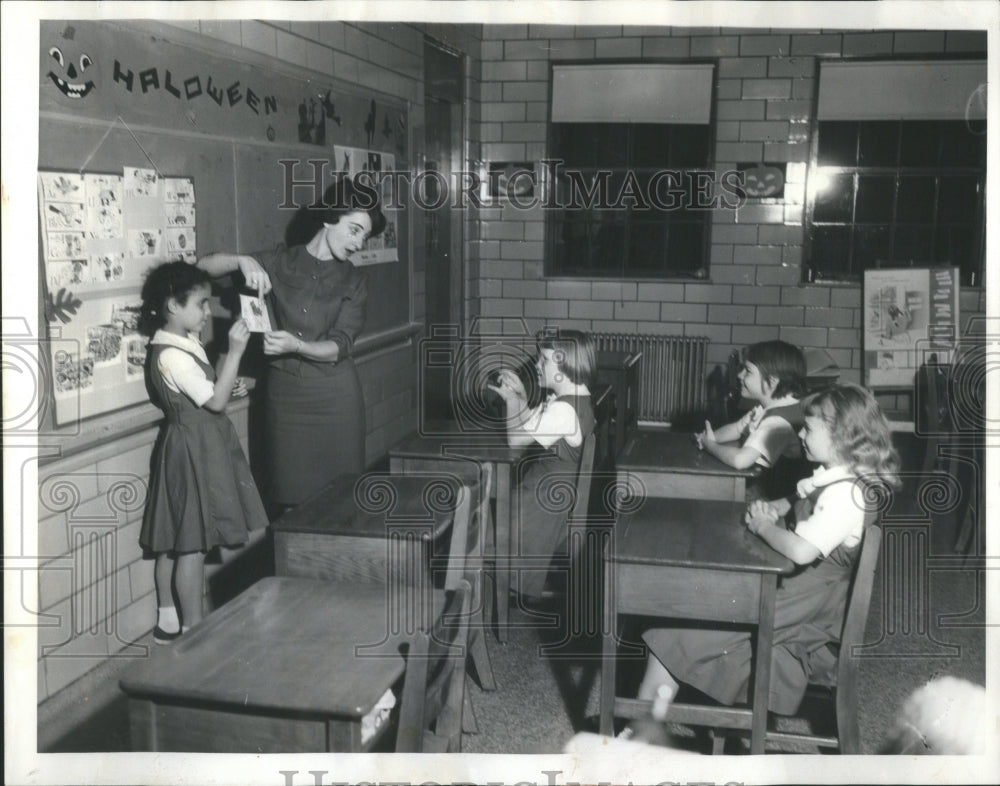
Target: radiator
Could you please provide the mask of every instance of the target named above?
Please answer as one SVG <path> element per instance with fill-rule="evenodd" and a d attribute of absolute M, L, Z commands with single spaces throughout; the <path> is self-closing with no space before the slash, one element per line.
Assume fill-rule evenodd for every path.
<path fill-rule="evenodd" d="M 703 337 L 687 337 L 618 333 L 596 333 L 597 350 L 627 352 L 631 354 L 642 353 L 638 363 L 637 396 L 634 405 L 639 421 L 668 423 L 679 414 L 702 408 L 706 403 L 706 351 L 710 339 Z"/>

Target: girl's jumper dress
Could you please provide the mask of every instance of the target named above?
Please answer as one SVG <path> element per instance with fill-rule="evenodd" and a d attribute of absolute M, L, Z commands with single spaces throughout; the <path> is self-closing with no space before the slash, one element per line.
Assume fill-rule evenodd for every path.
<path fill-rule="evenodd" d="M 160 355 L 168 348 L 189 352 L 209 381 L 215 382 L 215 370 L 201 357 L 174 341 L 162 344 L 162 333 L 157 333 L 150 346 L 147 368 L 151 399 L 164 412 L 165 418 L 154 453 L 147 503 L 139 540 L 143 547 L 155 553 L 166 552 L 183 553 L 205 551 L 217 545 L 236 546 L 246 542 L 248 531 L 267 525 L 268 520 L 247 462 L 231 422 L 225 413 L 217 413 L 197 405 L 185 395 L 170 388 L 159 369 Z"/>
<path fill-rule="evenodd" d="M 848 589 L 860 548 L 860 542 L 848 547 L 842 542 L 828 555 L 782 579 L 776 595 L 769 703 L 769 710 L 789 716 L 797 711 L 811 675 L 830 666 L 826 645 L 839 641 L 845 615 Z M 642 636 L 651 651 L 677 680 L 692 686 L 723 704 L 729 705 L 747 701 L 752 661 L 751 635 L 744 631 L 681 628 L 649 630 Z M 840 484 L 851 484 L 851 498 L 860 503 L 864 498 L 856 476 L 842 476 L 824 485 L 819 485 L 795 505 L 796 522 L 808 518 L 822 493 Z M 861 530 L 874 520 L 874 511 L 865 507 Z"/>
<path fill-rule="evenodd" d="M 546 450 L 539 446 L 525 457 L 521 465 L 523 472 L 517 490 L 518 498 L 514 508 L 518 516 L 516 525 L 520 535 L 520 554 L 529 558 L 525 563 L 525 567 L 529 564 L 535 569 L 519 571 L 520 593 L 539 598 L 543 593 L 548 563 L 567 539 L 566 522 L 571 511 L 572 495 L 566 493 L 565 484 L 575 488 L 583 444 L 573 447 L 564 439 L 560 439 Z M 589 395 L 555 397 L 550 403 L 561 400 L 575 408 L 583 440 L 594 430 L 595 418 Z"/>
<path fill-rule="evenodd" d="M 798 481 L 810 475 L 811 465 L 803 456 L 798 434 L 804 424 L 804 413 L 801 401 L 785 398 L 785 403 L 762 410 L 756 408 L 744 418 L 746 424 L 740 446 L 749 446 L 759 451 L 767 462 L 763 467 L 749 491 L 748 502 L 757 499 L 771 500 L 794 495 Z M 791 427 L 791 437 L 784 428 L 776 431 L 768 426 L 782 420 Z"/>

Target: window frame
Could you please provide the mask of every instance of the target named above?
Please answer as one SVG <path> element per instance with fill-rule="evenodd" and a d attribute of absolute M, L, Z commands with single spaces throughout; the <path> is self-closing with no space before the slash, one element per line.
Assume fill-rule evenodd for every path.
<path fill-rule="evenodd" d="M 689 272 L 668 270 L 661 275 L 628 275 L 626 259 L 630 242 L 629 228 L 634 208 L 630 205 L 627 210 L 620 268 L 605 268 L 606 273 L 579 268 L 575 271 L 555 271 L 555 227 L 563 222 L 557 216 L 565 214 L 566 209 L 553 207 L 545 209 L 543 277 L 553 279 L 637 282 L 708 282 L 710 278 L 711 249 L 714 208 L 703 208 L 702 235 L 699 246 L 700 258 L 698 267 Z M 628 65 L 656 66 L 687 65 L 709 65 L 712 69 L 709 119 L 705 125 L 707 153 L 705 166 L 676 168 L 681 172 L 713 171 L 712 200 L 719 200 L 718 176 L 715 172 L 716 144 L 718 69 L 718 58 L 687 58 L 683 59 L 653 59 L 549 60 L 549 85 L 548 116 L 546 122 L 546 160 L 558 158 L 553 149 L 556 123 L 551 120 L 554 69 L 559 66 Z M 546 204 L 554 203 L 557 184 L 550 167 L 546 166 Z M 651 168 L 636 166 L 627 159 L 620 172 L 639 172 Z M 623 126 L 630 135 L 630 127 L 649 123 L 612 122 L 607 124 Z M 680 126 L 701 124 L 667 123 L 658 125 Z M 593 125 L 598 121 L 588 121 L 580 125 Z M 612 166 L 602 167 L 608 170 L 617 169 Z M 669 169 L 671 165 L 665 164 L 661 169 Z M 560 121 L 559 125 L 567 125 L 566 121 Z"/>
<path fill-rule="evenodd" d="M 977 61 L 986 59 L 986 53 L 971 52 L 965 53 L 919 54 L 889 58 L 817 58 L 815 68 L 815 88 L 812 103 L 809 158 L 807 172 L 805 208 L 803 218 L 803 255 L 801 283 L 831 286 L 855 286 L 861 284 L 866 269 L 885 269 L 905 267 L 901 260 L 888 259 L 884 266 L 877 263 L 870 267 L 863 266 L 838 278 L 820 277 L 812 264 L 812 251 L 816 200 L 812 182 L 820 168 L 819 160 L 820 122 L 839 122 L 820 120 L 819 113 L 820 74 L 823 63 L 858 62 L 890 62 Z M 976 235 L 972 241 L 974 255 L 978 251 L 978 261 L 970 282 L 957 262 L 937 262 L 932 258 L 910 261 L 911 268 L 944 265 L 960 267 L 960 285 L 964 287 L 983 287 L 986 273 L 986 199 L 987 176 L 985 161 L 982 166 L 937 165 L 933 167 L 901 166 L 898 161 L 894 166 L 881 165 L 865 167 L 857 159 L 853 166 L 832 165 L 821 167 L 853 175 L 853 180 L 865 176 L 893 178 L 894 199 L 891 220 L 884 224 L 893 231 L 900 225 L 897 219 L 899 178 L 912 176 L 935 178 L 935 208 L 937 204 L 941 177 L 968 177 L 974 174 L 980 185 L 976 199 L 976 218 L 970 230 Z M 851 245 L 854 237 L 857 185 L 852 190 L 851 218 L 847 225 L 851 227 Z M 883 120 L 904 123 L 921 121 L 910 119 L 887 118 Z M 869 118 L 843 122 L 877 122 Z M 903 136 L 897 137 L 897 152 Z M 930 122 L 948 122 L 942 118 Z"/>

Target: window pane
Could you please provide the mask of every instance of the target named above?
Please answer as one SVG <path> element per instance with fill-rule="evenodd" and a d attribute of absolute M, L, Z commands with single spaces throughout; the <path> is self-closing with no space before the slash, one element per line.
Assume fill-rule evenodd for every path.
<path fill-rule="evenodd" d="M 893 262 L 899 266 L 908 266 L 914 264 L 924 264 L 930 262 L 933 255 L 932 236 L 931 227 L 923 224 L 904 224 L 896 226 L 894 234 Z"/>
<path fill-rule="evenodd" d="M 856 164 L 856 156 L 858 123 L 854 122 L 826 121 L 819 124 L 818 165 L 841 166 L 852 166 Z"/>
<path fill-rule="evenodd" d="M 860 176 L 858 182 L 858 190 L 855 214 L 855 221 L 868 223 L 877 222 L 888 222 L 892 220 L 892 216 L 894 192 L 894 181 L 893 177 L 877 176 Z"/>
<path fill-rule="evenodd" d="M 978 166 L 985 164 L 985 147 L 986 139 L 985 135 L 976 135 L 967 127 L 964 121 L 942 122 L 942 135 L 941 164 L 947 166 Z"/>
<path fill-rule="evenodd" d="M 897 162 L 899 126 L 898 121 L 867 121 L 859 124 L 859 166 L 895 166 Z"/>
<path fill-rule="evenodd" d="M 974 227 L 966 225 L 949 225 L 939 226 L 934 249 L 934 261 L 943 264 L 958 266 L 964 268 L 968 267 L 971 257 L 974 235 Z"/>
<path fill-rule="evenodd" d="M 680 167 L 703 168 L 709 160 L 709 146 L 711 135 L 711 128 L 706 125 L 671 125 L 670 154 L 669 160 L 672 167 Z"/>
<path fill-rule="evenodd" d="M 673 270 L 692 272 L 702 267 L 703 249 L 702 241 L 704 228 L 703 224 L 697 223 L 674 223 L 669 226 L 668 249 L 668 259 Z"/>
<path fill-rule="evenodd" d="M 592 255 L 596 267 L 610 270 L 612 274 L 622 275 L 624 271 L 625 239 L 625 227 L 623 222 L 604 222 L 595 226 Z"/>
<path fill-rule="evenodd" d="M 963 221 L 971 222 L 975 220 L 978 194 L 978 179 L 974 177 L 941 177 L 940 182 L 940 194 L 938 202 L 938 220 L 942 222 Z"/>
<path fill-rule="evenodd" d="M 819 222 L 850 221 L 853 198 L 853 176 L 849 174 L 831 175 L 816 196 L 814 215 L 814 220 Z"/>
<path fill-rule="evenodd" d="M 665 222 L 635 222 L 631 225 L 629 233 L 628 267 L 631 272 L 637 273 L 642 270 L 647 273 L 660 272 L 664 267 L 664 263 L 667 247 L 667 231 Z"/>
<path fill-rule="evenodd" d="M 670 141 L 669 126 L 658 124 L 636 124 L 631 127 L 632 133 L 632 161 L 635 166 L 642 167 L 655 167 L 667 160 L 670 149 Z"/>
<path fill-rule="evenodd" d="M 939 121 L 913 121 L 904 123 L 902 127 L 900 159 L 900 166 L 932 167 L 937 164 L 940 140 L 939 127 Z"/>
<path fill-rule="evenodd" d="M 856 228 L 854 233 L 853 248 L 853 254 L 856 269 L 864 269 L 885 266 L 891 258 L 891 226 L 866 226 Z"/>
<path fill-rule="evenodd" d="M 849 271 L 850 243 L 850 227 L 815 227 L 813 233 L 811 251 L 812 268 L 819 277 L 830 278 L 844 278 L 844 273 Z"/>
<path fill-rule="evenodd" d="M 933 222 L 935 207 L 935 177 L 901 177 L 898 196 L 897 221 L 904 222 Z"/>
<path fill-rule="evenodd" d="M 581 269 L 585 270 L 591 267 L 589 255 L 591 248 L 589 226 L 586 222 L 576 221 L 555 220 L 552 227 L 554 239 L 552 265 L 555 274 L 574 272 Z"/>

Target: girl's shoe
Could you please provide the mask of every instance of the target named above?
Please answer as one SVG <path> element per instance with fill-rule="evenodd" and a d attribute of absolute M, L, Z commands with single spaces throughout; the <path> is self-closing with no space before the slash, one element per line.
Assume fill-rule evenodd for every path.
<path fill-rule="evenodd" d="M 174 632 L 169 632 L 165 631 L 157 625 L 154 629 L 153 634 L 153 641 L 157 644 L 167 644 L 181 636 L 181 630 Z"/>

